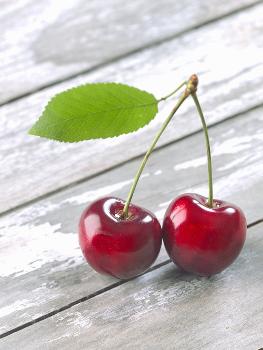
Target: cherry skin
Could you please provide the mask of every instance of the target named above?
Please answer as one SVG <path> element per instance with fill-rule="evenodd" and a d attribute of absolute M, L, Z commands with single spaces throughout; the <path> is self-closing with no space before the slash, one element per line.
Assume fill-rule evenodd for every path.
<path fill-rule="evenodd" d="M 184 270 L 188 272 L 203 276 L 210 276 L 220 272 L 229 266 L 238 256 L 244 244 L 246 236 L 246 220 L 244 215 L 240 208 L 232 204 L 218 200 L 214 200 L 213 208 L 208 207 L 206 198 L 197 194 L 183 194 L 174 200 L 168 208 L 165 214 L 162 231 L 165 247 L 170 257 L 175 264 Z"/>
<path fill-rule="evenodd" d="M 111 197 L 107 197 L 98 200 L 89 205 L 84 211 L 80 219 L 79 226 L 79 241 L 83 254 L 87 261 L 97 272 L 113 276 L 122 279 L 128 279 L 140 274 L 149 268 L 156 259 L 160 251 L 162 240 L 162 236 L 161 227 L 155 215 L 149 211 L 140 207 L 130 204 L 129 209 L 129 216 L 125 219 L 121 218 L 121 214 L 124 207 L 125 202 L 119 198 Z"/>

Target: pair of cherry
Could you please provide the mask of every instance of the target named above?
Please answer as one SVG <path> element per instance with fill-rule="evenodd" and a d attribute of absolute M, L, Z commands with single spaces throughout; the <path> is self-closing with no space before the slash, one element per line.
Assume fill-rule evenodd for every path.
<path fill-rule="evenodd" d="M 87 261 L 96 271 L 123 279 L 128 279 L 140 274 L 149 268 L 157 258 L 163 241 L 168 254 L 174 263 L 185 271 L 203 276 L 210 276 L 220 272 L 230 265 L 236 258 L 244 245 L 246 234 L 246 219 L 241 209 L 235 205 L 213 198 L 212 164 L 208 132 L 203 113 L 196 94 L 198 79 L 194 73 L 186 83 L 181 84 L 176 91 L 186 84 L 186 89 L 165 121 L 161 129 L 156 135 L 139 168 L 130 191 L 126 202 L 114 197 L 103 198 L 91 204 L 82 214 L 79 226 L 79 240 L 82 251 Z M 140 176 L 149 157 L 161 135 L 178 109 L 189 95 L 192 96 L 200 116 L 205 136 L 208 166 L 209 195 L 208 199 L 198 194 L 184 194 L 172 201 L 165 214 L 162 228 L 154 214 L 147 210 L 131 204 L 131 199 Z"/>
<path fill-rule="evenodd" d="M 230 265 L 239 254 L 244 244 L 246 233 L 246 219 L 241 209 L 235 205 L 219 200 L 213 199 L 212 170 L 212 162 L 207 128 L 200 104 L 196 94 L 198 79 L 196 75 L 192 75 L 186 85 L 186 89 L 165 121 L 146 154 L 136 175 L 126 202 L 114 197 L 103 198 L 92 203 L 82 214 L 79 225 L 79 240 L 82 251 L 87 261 L 96 271 L 122 279 L 129 279 L 144 272 L 153 264 L 159 253 L 163 239 L 167 253 L 175 264 L 185 271 L 203 276 L 209 276 L 220 272 Z M 143 208 L 131 204 L 131 199 L 140 176 L 149 157 L 161 135 L 177 110 L 186 98 L 192 95 L 202 122 L 206 143 L 208 166 L 209 194 L 208 199 L 198 194 L 184 194 L 172 201 L 165 214 L 162 228 L 154 214 Z"/>
<path fill-rule="evenodd" d="M 129 279 L 144 272 L 153 264 L 159 253 L 163 239 L 166 250 L 173 262 L 185 271 L 203 276 L 208 276 L 220 272 L 230 265 L 238 255 L 244 245 L 246 230 L 246 221 L 243 213 L 237 206 L 214 199 L 213 208 L 208 207 L 206 198 L 197 194 L 183 194 L 174 200 L 167 209 L 162 227 L 154 214 L 143 208 L 133 205 L 129 205 L 129 214 L 127 218 L 123 218 L 121 214 L 125 204 L 123 200 L 113 197 L 103 198 L 92 203 L 82 214 L 79 227 L 79 239 L 83 254 L 90 265 L 97 271 L 104 274 L 108 274 L 121 279 Z"/>

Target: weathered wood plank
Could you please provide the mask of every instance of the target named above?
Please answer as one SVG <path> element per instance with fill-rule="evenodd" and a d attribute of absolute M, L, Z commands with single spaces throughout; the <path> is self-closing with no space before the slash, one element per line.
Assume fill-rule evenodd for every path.
<path fill-rule="evenodd" d="M 125 198 L 128 192 L 131 180 L 140 161 L 136 160 L 75 187 L 11 214 L 0 219 L 0 334 L 49 312 L 57 309 L 112 284 L 115 280 L 98 275 L 84 262 L 78 245 L 76 231 L 78 217 L 83 208 L 91 201 L 102 196 L 113 195 Z M 263 168 L 262 158 L 263 148 L 263 107 L 232 119 L 210 129 L 215 172 L 215 195 L 220 198 L 229 200 L 240 205 L 245 211 L 249 223 L 262 218 L 261 206 L 263 186 L 262 178 Z M 135 195 L 134 202 L 155 212 L 161 220 L 168 203 L 179 193 L 193 191 L 206 195 L 207 191 L 206 176 L 206 165 L 203 134 L 199 133 L 154 152 Z M 168 258 L 163 251 L 157 262 L 162 262 Z"/>
<path fill-rule="evenodd" d="M 144 152 L 172 103 L 168 103 L 166 108 L 162 108 L 159 117 L 148 127 L 137 133 L 115 139 L 77 144 L 60 144 L 27 136 L 26 131 L 31 126 L 49 97 L 58 91 L 79 83 L 106 80 L 122 81 L 152 91 L 158 96 L 162 96 L 173 89 L 177 83 L 188 77 L 189 73 L 196 72 L 201 74 L 200 96 L 209 124 L 211 124 L 263 102 L 262 68 L 263 56 L 261 33 L 263 29 L 262 17 L 263 5 L 259 5 L 254 8 L 206 26 L 176 39 L 125 59 L 92 73 L 33 95 L 1 108 L 0 135 L 0 188 L 1 192 L 0 211 L 4 211 L 62 187 L 111 167 Z M 199 129 L 200 123 L 189 100 L 159 143 L 164 144 Z M 127 152 L 122 152 L 124 145 Z"/>
<path fill-rule="evenodd" d="M 69 0 L 62 2 L 55 2 L 51 0 L 43 2 L 28 0 L 19 0 L 15 1 L 1 1 L 0 18 L 0 30 L 1 34 L 0 49 L 0 80 L 4 87 L 0 95 L 0 104 L 4 102 L 84 71 L 143 47 L 173 36 L 241 8 L 259 2 L 255 0 L 230 0 L 226 2 L 215 0 L 196 1 L 186 0 L 182 3 L 170 0 L 161 1 L 136 0 L 124 7 L 122 0 L 110 0 L 106 3 L 102 1 Z"/>
<path fill-rule="evenodd" d="M 0 348 L 6 350 L 12 350 L 18 347 L 27 350 L 39 348 L 48 350 L 57 349 L 93 349 L 176 349 L 181 350 L 200 349 L 233 349 L 237 350 L 258 349 L 263 345 L 263 304 L 262 300 L 263 280 L 262 258 L 263 244 L 263 223 L 248 230 L 248 237 L 245 247 L 237 261 L 229 268 L 221 274 L 208 278 L 201 278 L 183 273 L 176 269 L 172 263 L 147 274 L 83 303 L 3 339 Z"/>

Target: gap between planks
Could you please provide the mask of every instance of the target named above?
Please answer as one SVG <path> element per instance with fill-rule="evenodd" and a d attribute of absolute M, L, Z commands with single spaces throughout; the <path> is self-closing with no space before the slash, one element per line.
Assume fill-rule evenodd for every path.
<path fill-rule="evenodd" d="M 130 281 L 134 280 L 138 277 L 144 275 L 160 268 L 172 262 L 168 259 L 156 265 L 155 265 L 149 269 L 144 273 L 136 277 L 130 279 L 118 281 L 89 295 L 76 300 L 70 303 L 39 317 L 32 320 L 1 334 L 0 335 L 0 339 L 4 338 L 40 322 L 71 308 L 77 305 L 87 301 L 101 295 Z M 260 224 L 263 223 L 263 218 L 246 225 L 248 229 Z"/>

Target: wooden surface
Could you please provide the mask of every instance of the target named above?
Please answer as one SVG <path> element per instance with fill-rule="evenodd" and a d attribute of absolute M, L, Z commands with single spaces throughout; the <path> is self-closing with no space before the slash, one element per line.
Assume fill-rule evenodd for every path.
<path fill-rule="evenodd" d="M 263 243 L 262 204 L 263 143 L 262 68 L 263 56 L 262 25 L 263 5 L 262 1 L 166 1 L 162 2 L 137 0 L 124 8 L 119 0 L 101 1 L 68 0 L 62 3 L 21 0 L 14 2 L 1 0 L 0 23 L 4 40 L 0 41 L 1 114 L 0 125 L 0 288 L 0 349 L 149 349 L 258 349 L 263 346 L 262 259 Z M 209 279 L 199 278 L 180 272 L 170 263 L 164 248 L 150 271 L 134 280 L 122 282 L 97 274 L 85 263 L 78 246 L 76 231 L 79 216 L 86 204 L 101 196 L 112 195 L 125 198 L 142 154 L 174 102 L 162 106 L 156 120 L 138 133 L 111 140 L 66 145 L 30 137 L 26 133 L 51 95 L 81 82 L 119 81 L 149 90 L 161 97 L 194 72 L 198 73 L 200 80 L 199 94 L 210 129 L 214 167 L 216 197 L 234 202 L 245 210 L 249 226 L 247 243 L 239 258 L 229 269 Z M 166 132 L 149 162 L 133 201 L 155 212 L 160 221 L 170 200 L 183 191 L 207 195 L 207 180 L 204 141 L 198 117 L 189 99 Z M 129 152 L 120 152 L 124 145 Z"/>
<path fill-rule="evenodd" d="M 105 3 L 101 0 L 69 0 L 62 2 L 49 0 L 45 1 L 25 0 L 1 0 L 0 27 L 1 25 L 0 58 L 0 80 L 5 88 L 1 91 L 0 104 L 9 101 L 68 78 L 108 63 L 115 59 L 167 40 L 192 29 L 241 9 L 245 9 L 259 2 L 258 0 L 230 0 L 226 1 L 216 0 L 204 0 L 200 3 L 187 0 L 182 2 L 170 0 L 158 1 L 135 0 L 124 6 L 122 0 L 109 0 Z"/>

